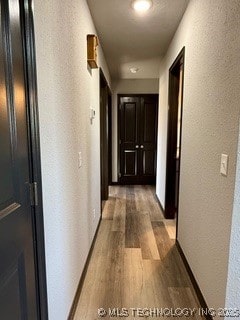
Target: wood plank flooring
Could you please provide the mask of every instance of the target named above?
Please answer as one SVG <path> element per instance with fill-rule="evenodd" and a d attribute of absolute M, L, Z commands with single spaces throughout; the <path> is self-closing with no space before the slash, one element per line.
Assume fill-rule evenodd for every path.
<path fill-rule="evenodd" d="M 174 222 L 166 222 L 154 196 L 155 191 L 152 186 L 112 186 L 110 190 L 110 196 L 103 209 L 103 216 L 82 290 L 74 320 L 80 320 L 85 319 L 90 320 L 99 319 L 98 309 L 103 307 L 107 310 L 115 308 L 127 308 L 129 315 L 128 319 L 143 319 L 135 313 L 130 308 L 199 308 L 200 306 L 181 258 L 174 244 Z M 114 317 L 107 315 L 104 319 L 110 319 Z M 196 313 L 193 318 L 201 318 Z M 113 318 L 123 319 L 120 315 Z M 167 318 L 174 319 L 169 315 Z"/>

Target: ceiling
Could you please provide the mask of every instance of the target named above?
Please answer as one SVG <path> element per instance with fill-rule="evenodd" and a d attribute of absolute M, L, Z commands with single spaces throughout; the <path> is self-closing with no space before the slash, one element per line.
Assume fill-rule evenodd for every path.
<path fill-rule="evenodd" d="M 165 53 L 187 7 L 189 0 L 153 0 L 153 7 L 146 13 L 141 15 L 133 10 L 131 4 L 133 0 L 87 0 L 107 62 L 113 79 L 159 78 L 159 66 L 161 58 Z M 140 70 L 134 74 L 130 72 L 130 67 L 135 67 Z"/>

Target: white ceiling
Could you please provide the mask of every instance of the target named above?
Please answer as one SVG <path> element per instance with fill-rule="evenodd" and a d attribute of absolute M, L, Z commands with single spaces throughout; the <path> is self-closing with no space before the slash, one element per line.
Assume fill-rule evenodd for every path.
<path fill-rule="evenodd" d="M 166 51 L 171 40 L 187 7 L 189 0 L 153 0 L 153 6 L 145 15 L 140 15 L 133 10 L 131 6 L 132 0 L 87 0 L 105 55 L 113 79 L 158 78 L 160 60 Z M 132 74 L 129 69 L 136 66 L 139 70 L 136 74 Z"/>

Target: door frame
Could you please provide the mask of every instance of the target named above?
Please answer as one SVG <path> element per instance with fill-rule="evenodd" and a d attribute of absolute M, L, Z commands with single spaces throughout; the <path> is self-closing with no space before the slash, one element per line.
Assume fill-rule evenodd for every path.
<path fill-rule="evenodd" d="M 109 146 L 110 142 L 110 134 L 109 130 L 110 126 L 109 121 L 109 103 L 111 102 L 111 98 L 112 94 L 105 76 L 103 71 L 100 67 L 99 84 L 100 88 L 99 93 L 100 99 L 100 153 L 101 187 L 101 201 L 103 201 L 107 200 L 109 195 L 109 191 L 103 190 L 103 186 L 104 188 L 104 189 L 109 187 L 110 183 L 109 182 L 109 157 L 111 157 L 110 150 L 111 146 Z M 101 91 L 103 87 L 106 89 L 106 102 L 108 105 L 106 109 L 105 106 L 102 106 L 101 99 Z M 103 138 L 106 137 L 103 130 L 107 130 L 108 134 L 107 139 Z M 106 121 L 107 119 L 108 124 L 107 126 Z M 106 165 L 107 166 L 107 170 L 105 170 Z M 107 152 L 107 157 L 105 153 L 105 152 Z M 105 184 L 103 185 L 103 179 Z M 103 178 L 103 174 L 105 175 Z M 102 144 L 103 147 L 101 147 Z M 105 109 L 102 108 L 104 107 Z"/>
<path fill-rule="evenodd" d="M 177 231 L 178 227 L 178 218 L 179 196 L 180 177 L 181 161 L 182 130 L 183 106 L 184 84 L 185 60 L 185 48 L 184 46 L 175 60 L 169 70 L 169 86 L 168 103 L 169 107 L 168 112 L 168 118 L 167 141 L 167 150 L 166 177 L 166 183 L 165 206 L 164 215 L 166 219 L 174 219 L 176 216 L 177 226 Z M 176 166 L 174 169 L 172 166 L 172 159 L 176 157 L 176 152 L 175 148 L 176 144 L 174 137 L 177 130 L 177 127 L 173 125 L 178 113 L 174 99 L 176 99 L 176 94 L 179 94 L 179 87 L 176 92 L 175 78 L 174 75 L 176 68 L 180 67 L 181 63 L 183 65 L 182 74 L 182 83 L 181 106 L 181 117 L 180 140 L 179 165 L 178 176 L 177 188 L 178 192 L 176 196 L 176 191 L 172 192 L 176 189 L 176 180 L 173 184 L 173 171 L 176 177 Z M 175 196 L 177 200 L 177 211 L 175 217 L 175 212 L 173 212 L 173 203 L 175 203 Z"/>
<path fill-rule="evenodd" d="M 44 222 L 43 213 L 42 192 L 41 168 L 40 147 L 39 122 L 38 108 L 37 85 L 37 76 L 36 59 L 34 27 L 33 0 L 25 0 L 20 3 L 24 16 L 21 16 L 24 56 L 25 78 L 27 90 L 26 89 L 27 113 L 27 121 L 29 141 L 28 140 L 30 164 L 30 178 L 32 183 L 37 183 L 37 188 L 36 193 L 38 203 L 32 207 L 34 242 L 35 268 L 35 277 L 37 296 L 37 303 L 39 318 L 39 320 L 48 320 L 47 290 L 46 275 L 45 248 L 44 233 Z"/>
<path fill-rule="evenodd" d="M 125 93 L 127 94 L 122 93 L 124 94 L 117 94 L 117 184 L 120 185 L 124 185 L 124 183 L 120 182 L 121 164 L 120 166 L 121 160 L 120 140 L 121 129 L 119 124 L 120 120 L 120 99 L 123 97 L 144 97 L 142 98 L 149 96 L 158 96 L 159 98 L 159 93 L 143 93 L 145 94 L 139 93 L 131 94 Z M 157 122 L 156 133 L 156 137 L 157 139 L 158 126 L 159 122 L 158 121 L 159 108 L 159 104 L 158 102 L 157 109 Z M 155 157 L 157 157 L 157 146 L 156 149 L 156 153 Z M 156 161 L 158 159 L 155 159 L 155 163 Z"/>
<path fill-rule="evenodd" d="M 108 141 L 108 165 L 109 169 L 108 174 L 108 181 L 109 185 L 112 185 L 112 94 L 110 88 L 108 88 L 108 136 L 109 134 Z"/>

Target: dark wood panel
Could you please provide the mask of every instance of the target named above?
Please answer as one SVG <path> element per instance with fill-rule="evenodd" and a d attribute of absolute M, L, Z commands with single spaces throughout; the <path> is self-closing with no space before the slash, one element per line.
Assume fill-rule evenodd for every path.
<path fill-rule="evenodd" d="M 155 183 L 156 177 L 156 155 L 157 133 L 158 107 L 158 95 L 119 95 L 119 115 L 118 119 L 119 133 L 119 151 L 120 167 L 119 177 L 120 183 L 127 184 L 150 184 Z"/>
<path fill-rule="evenodd" d="M 0 109 L 0 146 L 1 150 L 0 165 L 1 170 L 0 189 L 0 210 L 3 210 L 14 202 L 15 195 L 14 188 L 14 182 L 18 184 L 18 183 L 14 177 L 14 162 L 12 148 L 15 148 L 15 143 L 14 134 L 16 131 L 16 126 L 13 120 L 13 112 L 10 107 L 10 103 L 9 99 L 11 98 L 7 91 L 9 83 L 9 79 L 7 74 L 5 72 L 5 66 L 4 62 L 6 53 L 6 47 L 3 45 L 6 39 L 6 38 L 2 36 L 5 28 L 4 23 L 4 16 L 5 14 L 2 6 L 1 11 L 1 20 L 2 22 L 0 26 L 0 58 L 0 86 L 1 90 Z"/>
<path fill-rule="evenodd" d="M 141 129 L 140 136 L 141 144 L 140 142 L 141 156 L 141 171 L 143 182 L 148 183 L 155 183 L 156 177 L 156 159 L 157 137 L 158 113 L 158 95 L 149 95 L 142 98 L 141 109 L 142 107 Z"/>
<path fill-rule="evenodd" d="M 137 108 L 136 104 L 131 103 L 125 103 L 123 107 L 124 109 L 124 121 L 126 125 L 125 126 L 124 135 L 124 139 L 126 143 L 129 142 L 135 142 L 136 140 L 136 126 Z"/>
<path fill-rule="evenodd" d="M 22 1 L 16 0 L 1 1 L 0 6 L 1 13 L 0 46 L 0 88 L 1 92 L 0 107 L 0 137 L 0 176 L 0 255 L 1 259 L 0 268 L 0 314 L 2 319 L 39 319 L 40 302 L 38 288 L 39 284 L 37 276 L 37 262 L 34 250 L 36 241 L 35 236 L 35 222 L 30 191 L 32 173 L 31 160 L 31 144 L 28 119 L 29 119 L 28 101 L 29 89 L 26 75 L 24 31 L 23 27 L 25 22 L 24 18 L 27 5 L 25 1 L 26 9 Z"/>
<path fill-rule="evenodd" d="M 120 168 L 121 176 L 120 178 L 122 182 L 125 181 L 138 182 L 138 167 L 139 163 L 137 150 L 138 136 L 138 129 L 139 125 L 138 121 L 140 110 L 140 99 L 137 97 L 122 97 L 120 101 L 119 110 L 119 119 L 120 139 L 119 143 L 120 147 Z"/>
<path fill-rule="evenodd" d="M 8 315 L 9 319 L 25 319 L 27 316 L 27 292 L 25 274 L 24 269 L 25 271 L 24 258 L 24 253 L 22 252 L 17 259 L 12 265 L 7 268 L 7 274 L 1 274 L 0 281 L 0 306 L 1 314 Z"/>
<path fill-rule="evenodd" d="M 13 162 L 11 148 L 11 136 L 9 128 L 8 123 L 10 123 L 9 115 L 9 111 L 7 107 L 6 95 L 4 79 L 4 68 L 3 61 L 1 58 L 0 65 L 0 85 L 1 89 L 0 110 L 1 117 L 0 134 L 0 143 L 1 149 L 0 166 L 1 170 L 0 189 L 0 204 L 4 203 L 9 202 L 9 200 L 14 198 L 13 173 Z M 2 47 L 0 45 L 0 56 L 3 56 Z"/>
<path fill-rule="evenodd" d="M 34 22 L 33 8 L 34 8 L 33 0 L 27 0 L 23 1 L 20 1 L 22 26 L 22 36 L 24 56 L 25 74 L 25 80 L 27 85 L 26 96 L 28 113 L 27 118 L 29 138 L 28 141 L 31 173 L 31 182 L 35 182 L 37 188 L 35 191 L 37 198 L 37 204 L 32 209 L 32 216 L 34 216 L 33 226 L 34 228 L 34 249 L 36 260 L 35 264 L 36 270 L 36 279 L 38 295 L 37 299 L 38 309 L 38 317 L 42 320 L 47 320 L 48 318 L 47 290 L 46 277 L 45 250 L 44 229 L 43 214 L 41 168 L 39 124 L 38 104 L 37 87 L 37 79 L 36 60 L 35 45 Z"/>
<path fill-rule="evenodd" d="M 134 150 L 125 150 L 124 153 L 124 158 L 125 156 L 124 163 L 125 165 L 124 176 L 136 176 L 137 174 L 137 152 Z"/>
<path fill-rule="evenodd" d="M 156 131 L 155 133 L 156 127 L 156 123 L 157 119 L 156 114 L 156 101 L 154 101 L 151 103 L 145 102 L 144 100 L 143 107 L 143 114 L 144 112 L 143 123 L 144 123 L 143 128 L 144 133 L 143 134 L 143 142 L 145 143 L 149 142 L 151 143 L 156 141 Z"/>
<path fill-rule="evenodd" d="M 155 174 L 155 151 L 153 150 L 144 150 L 143 153 L 143 175 L 146 176 L 154 176 Z"/>
<path fill-rule="evenodd" d="M 11 319 L 23 319 L 23 316 L 21 312 L 21 299 L 19 289 L 19 284 L 18 271 L 15 267 L 4 282 L 0 284 L 1 288 L 0 297 L 0 306 L 1 314 L 8 315 L 9 318 L 11 315 Z M 14 304 L 14 308 L 12 307 Z M 26 314 L 26 309 L 25 312 Z"/>

